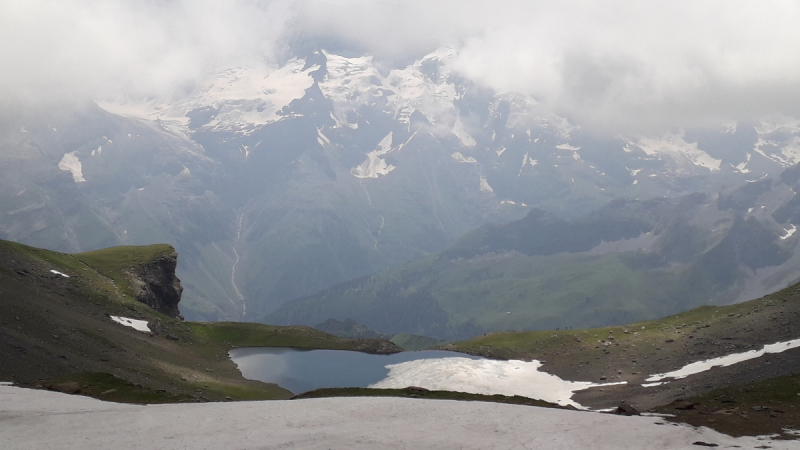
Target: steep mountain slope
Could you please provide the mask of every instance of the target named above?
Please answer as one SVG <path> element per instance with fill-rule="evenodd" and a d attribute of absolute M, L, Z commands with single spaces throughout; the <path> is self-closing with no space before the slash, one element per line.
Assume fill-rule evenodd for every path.
<path fill-rule="evenodd" d="M 380 71 L 369 56 L 346 57 L 323 51 L 303 52 L 277 66 L 234 67 L 214 74 L 190 92 L 162 98 L 101 100 L 97 104 L 4 104 L 0 127 L 0 237 L 63 251 L 87 251 L 111 245 L 174 242 L 183 259 L 179 274 L 185 286 L 184 315 L 198 319 L 256 319 L 280 307 L 286 301 L 443 250 L 466 232 L 490 222 L 505 222 L 523 217 L 535 206 L 566 220 L 578 219 L 616 198 L 678 197 L 695 191 L 710 194 L 773 174 L 799 161 L 800 124 L 790 120 L 682 131 L 662 136 L 597 135 L 566 119 L 542 112 L 535 99 L 507 92 L 493 92 L 469 81 L 453 69 L 453 50 L 442 48 L 406 66 Z"/>
<path fill-rule="evenodd" d="M 708 303 L 724 304 L 755 297 L 783 287 L 800 278 L 800 261 L 792 218 L 796 184 L 793 167 L 777 181 L 768 178 L 716 195 L 694 194 L 677 199 L 617 200 L 581 219 L 568 221 L 535 208 L 525 218 L 502 225 L 487 225 L 465 235 L 445 251 L 372 276 L 351 281 L 309 297 L 293 301 L 263 319 L 268 324 L 315 324 L 330 318 L 339 320 L 352 319 L 382 333 L 411 333 L 443 338 L 465 338 L 485 331 L 593 327 L 654 318 Z"/>

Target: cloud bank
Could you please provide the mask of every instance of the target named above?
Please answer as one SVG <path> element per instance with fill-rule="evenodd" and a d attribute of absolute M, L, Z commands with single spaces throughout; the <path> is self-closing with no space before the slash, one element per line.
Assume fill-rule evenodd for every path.
<path fill-rule="evenodd" d="M 30 95 L 56 95 L 71 92 L 93 96 L 115 95 L 120 92 L 150 95 L 163 95 L 188 89 L 210 71 L 227 66 L 250 62 L 254 58 L 269 60 L 274 57 L 276 43 L 283 32 L 285 23 L 292 15 L 290 1 L 262 2 L 239 0 L 220 2 L 204 0 L 68 0 L 56 2 L 44 0 L 8 0 L 0 4 L 0 63 L 4 69 L 0 75 L 0 86 Z"/>
<path fill-rule="evenodd" d="M 286 45 L 300 38 L 358 53 L 370 53 L 385 66 L 402 65 L 444 44 L 459 50 L 456 69 L 472 80 L 499 91 L 515 91 L 533 95 L 546 108 L 584 124 L 608 130 L 653 132 L 679 126 L 710 126 L 729 120 L 749 121 L 768 116 L 800 116 L 800 26 L 800 3 L 789 1 L 675 1 L 671 2 L 521 1 L 488 2 L 470 1 L 367 0 L 247 1 L 214 2 L 201 0 L 9 1 L 0 5 L 0 84 L 7 90 L 48 95 L 63 92 L 78 92 L 93 96 L 135 92 L 160 95 L 188 90 L 210 71 L 255 60 L 276 62 L 286 51 Z"/>

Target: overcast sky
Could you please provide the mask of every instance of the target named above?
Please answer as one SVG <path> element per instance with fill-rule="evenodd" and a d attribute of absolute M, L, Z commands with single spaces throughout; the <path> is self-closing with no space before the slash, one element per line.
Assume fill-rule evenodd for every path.
<path fill-rule="evenodd" d="M 214 69 L 258 60 L 277 61 L 284 56 L 286 43 L 302 35 L 375 56 L 382 65 L 404 64 L 444 44 L 459 51 L 456 67 L 464 75 L 499 91 L 518 91 L 533 95 L 548 108 L 579 123 L 614 129 L 637 129 L 649 133 L 677 126 L 704 126 L 732 120 L 746 121 L 774 115 L 800 116 L 800 2 L 794 1 L 567 1 L 367 0 L 254 1 L 156 0 L 2 0 L 0 6 L 0 86 L 6 91 L 43 96 L 78 93 L 95 97 L 127 92 L 162 95 L 187 89 Z"/>

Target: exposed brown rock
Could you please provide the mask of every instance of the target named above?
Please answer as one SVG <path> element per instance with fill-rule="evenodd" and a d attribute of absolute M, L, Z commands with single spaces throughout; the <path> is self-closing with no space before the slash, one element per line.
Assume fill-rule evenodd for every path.
<path fill-rule="evenodd" d="M 181 318 L 178 306 L 181 299 L 183 288 L 175 272 L 177 264 L 178 253 L 171 254 L 162 256 L 155 260 L 135 267 L 125 272 L 129 278 L 129 287 L 137 300 L 168 316 Z"/>

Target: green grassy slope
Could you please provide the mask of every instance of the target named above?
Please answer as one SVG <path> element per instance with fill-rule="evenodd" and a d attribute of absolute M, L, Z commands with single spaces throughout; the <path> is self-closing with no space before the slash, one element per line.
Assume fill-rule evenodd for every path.
<path fill-rule="evenodd" d="M 745 434 L 780 433 L 783 427 L 800 428 L 800 392 L 797 388 L 797 378 L 800 373 L 800 349 L 794 349 L 711 370 L 653 387 L 641 386 L 651 374 L 666 373 L 693 362 L 762 348 L 766 345 L 800 338 L 800 283 L 756 300 L 728 306 L 705 306 L 655 320 L 595 329 L 489 333 L 464 341 L 442 345 L 443 349 L 502 359 L 538 360 L 543 362 L 543 370 L 568 380 L 600 383 L 620 382 L 624 384 L 581 391 L 573 398 L 582 404 L 594 407 L 608 407 L 622 400 L 639 408 L 679 415 L 675 420 L 704 425 L 729 433 L 741 423 L 751 423 L 740 430 Z M 762 406 L 781 411 L 748 421 Z M 702 404 L 702 414 L 684 409 L 686 402 Z M 735 407 L 735 413 L 725 412 Z"/>
<path fill-rule="evenodd" d="M 523 219 L 503 225 L 488 225 L 469 233 L 445 251 L 292 301 L 265 317 L 262 321 L 278 325 L 319 323 L 329 319 L 351 319 L 384 334 L 403 333 L 425 335 L 443 339 L 463 339 L 486 331 L 585 328 L 657 318 L 705 304 L 722 304 L 734 301 L 759 269 L 782 265 L 792 257 L 791 247 L 782 246 L 780 237 L 769 222 L 719 209 L 712 198 L 699 194 L 671 200 L 617 201 L 583 219 L 568 222 L 534 209 Z"/>
<path fill-rule="evenodd" d="M 313 324 L 332 318 L 343 320 L 352 318 L 370 328 L 388 334 L 403 333 L 425 335 L 441 339 L 464 338 L 491 330 L 518 330 L 592 327 L 613 323 L 620 324 L 635 320 L 656 318 L 720 299 L 726 291 L 714 292 L 713 278 L 696 276 L 695 268 L 676 265 L 653 266 L 650 262 L 658 256 L 642 252 L 603 255 L 563 254 L 548 256 L 527 256 L 513 251 L 468 259 L 447 260 L 443 257 L 431 256 L 399 268 L 387 270 L 370 277 L 341 285 L 314 296 L 297 300 L 265 318 L 265 322 L 283 325 L 295 323 Z"/>
<path fill-rule="evenodd" d="M 274 327 L 257 324 L 231 323 L 190 323 L 168 317 L 136 301 L 127 289 L 127 280 L 121 271 L 174 251 L 171 246 L 123 247 L 72 255 L 39 249 L 0 240 L 0 361 L 0 380 L 94 396 L 103 399 L 141 403 L 289 398 L 292 393 L 275 385 L 245 380 L 227 354 L 230 348 L 248 346 L 280 346 L 378 351 L 396 351 L 400 349 L 379 341 L 343 339 L 305 327 Z M 152 333 L 143 333 L 111 321 L 110 314 L 148 321 Z M 66 274 L 69 278 L 51 272 L 51 269 Z"/>
<path fill-rule="evenodd" d="M 171 255 L 175 250 L 171 245 L 163 244 L 157 244 L 148 246 L 119 246 L 88 252 L 74 254 L 68 256 L 93 269 L 102 275 L 114 281 L 119 288 L 120 294 L 124 296 L 129 295 L 128 284 L 128 278 L 123 271 L 137 265 L 156 260 L 159 257 Z"/>

